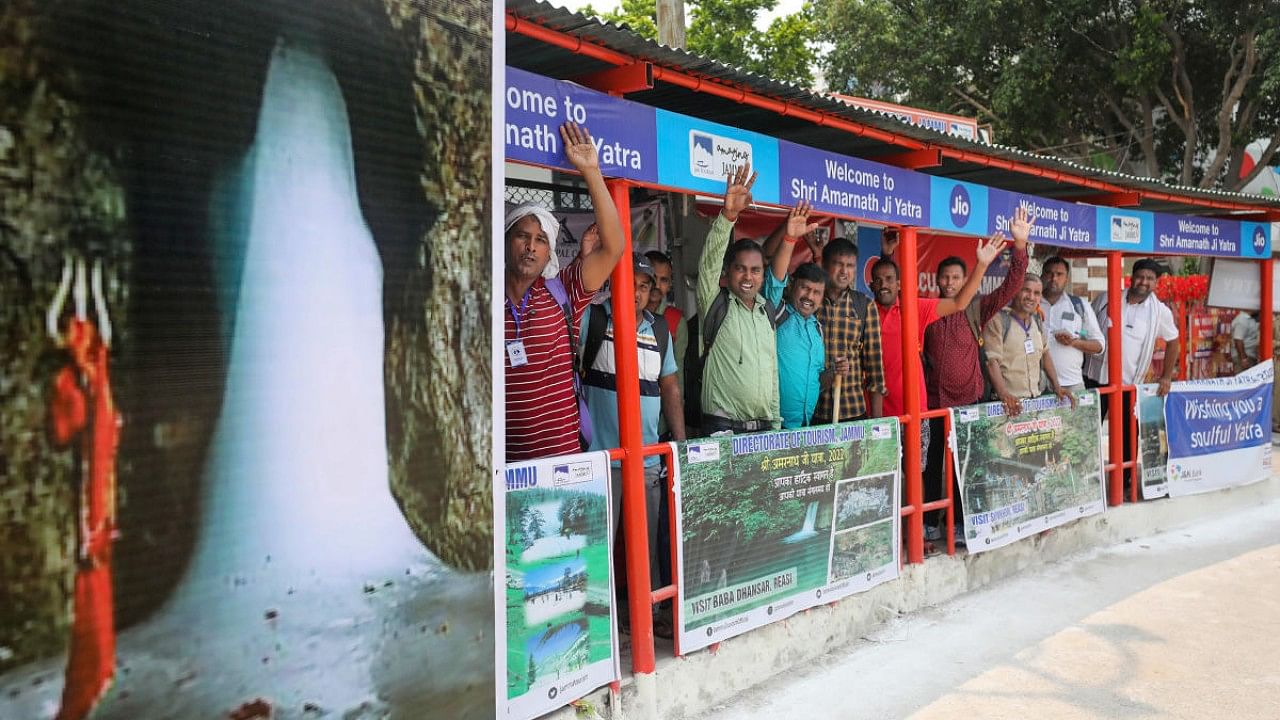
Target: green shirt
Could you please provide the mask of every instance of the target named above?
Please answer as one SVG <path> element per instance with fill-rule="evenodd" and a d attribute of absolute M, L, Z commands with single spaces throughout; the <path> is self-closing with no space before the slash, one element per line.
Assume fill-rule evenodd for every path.
<path fill-rule="evenodd" d="M 775 332 L 770 322 L 762 295 L 757 295 L 753 308 L 748 309 L 736 295 L 729 293 L 727 312 L 714 344 L 705 360 L 703 373 L 702 406 L 704 413 L 719 415 L 738 421 L 769 420 L 775 429 L 781 426 Z M 705 321 L 710 307 L 720 290 L 719 280 L 723 269 L 723 261 L 732 233 L 733 224 L 718 214 L 711 226 L 699 260 L 697 298 L 700 321 Z"/>

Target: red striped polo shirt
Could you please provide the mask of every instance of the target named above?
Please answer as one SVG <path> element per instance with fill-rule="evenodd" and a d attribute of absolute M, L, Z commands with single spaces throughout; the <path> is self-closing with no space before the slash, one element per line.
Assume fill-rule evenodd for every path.
<path fill-rule="evenodd" d="M 519 317 L 519 340 L 523 342 L 528 362 L 520 367 L 512 367 L 509 354 L 505 353 L 506 461 L 513 462 L 580 452 L 578 407 L 573 385 L 572 353 L 565 316 L 540 277 L 532 285 L 521 307 L 513 305 L 508 297 L 505 303 L 505 342 L 510 343 L 517 339 L 516 313 Z M 594 295 L 582 285 L 580 261 L 576 260 L 561 270 L 559 277 L 564 284 L 573 313 L 572 323 L 576 333 L 582 314 Z"/>

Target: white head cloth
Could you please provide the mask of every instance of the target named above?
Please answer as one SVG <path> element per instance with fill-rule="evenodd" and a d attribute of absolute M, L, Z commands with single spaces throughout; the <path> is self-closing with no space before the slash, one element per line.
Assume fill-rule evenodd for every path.
<path fill-rule="evenodd" d="M 505 221 L 504 233 L 509 232 L 513 225 L 525 217 L 532 215 L 536 217 L 548 239 L 550 247 L 550 258 L 542 273 L 543 279 L 551 279 L 558 275 L 560 268 L 558 258 L 556 254 L 556 243 L 560 224 L 553 214 L 544 207 L 536 203 L 525 203 L 512 209 L 506 214 Z"/>

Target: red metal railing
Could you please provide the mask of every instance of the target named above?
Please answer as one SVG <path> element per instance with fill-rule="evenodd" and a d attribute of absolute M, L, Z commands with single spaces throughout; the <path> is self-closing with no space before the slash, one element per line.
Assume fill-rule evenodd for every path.
<path fill-rule="evenodd" d="M 673 456 L 670 444 L 642 445 L 638 383 L 618 382 L 618 392 L 621 447 L 610 451 L 610 457 L 623 463 L 622 512 L 632 646 L 632 671 L 651 674 L 656 666 L 651 606 L 672 600 L 674 627 L 680 627 L 677 523 Z M 918 411 L 922 387 L 907 381 L 903 386 L 907 414 L 896 418 L 902 425 L 904 463 L 902 473 L 905 562 L 913 564 L 924 562 L 924 517 L 927 512 L 944 511 L 947 555 L 955 554 L 954 459 L 948 439 L 953 425 L 948 408 Z M 1099 396 L 1109 398 L 1107 484 L 1108 505 L 1125 503 L 1124 472 L 1131 471 L 1128 502 L 1139 502 L 1141 480 L 1138 470 L 1137 418 L 1132 409 L 1137 401 L 1136 385 L 1119 385 L 1121 353 L 1108 352 L 1109 385 L 1098 389 Z M 659 588 L 651 588 L 643 470 L 644 458 L 658 455 L 667 469 L 672 583 Z M 618 377 L 637 376 L 634 294 L 616 291 L 612 295 Z M 943 417 L 943 436 L 931 442 L 943 442 L 943 498 L 924 502 L 920 435 L 922 422 Z M 903 283 L 901 292 L 904 365 L 904 378 L 919 377 L 918 291 L 914 283 Z M 1122 340 L 1122 253 L 1108 252 L 1108 266 L 1109 318 L 1108 348 L 1119 348 Z M 917 253 L 915 228 L 903 228 L 899 250 L 903 277 L 914 277 Z M 632 287 L 630 224 L 624 223 L 627 235 L 625 253 L 612 277 L 613 288 Z M 1259 355 L 1262 360 L 1271 358 L 1272 315 L 1262 312 Z M 625 181 L 610 181 L 616 204 L 622 217 L 629 217 L 629 186 Z M 1262 307 L 1270 307 L 1271 263 L 1260 263 L 1263 282 Z M 1129 457 L 1124 456 L 1123 425 L 1127 421 L 1131 437 Z M 680 655 L 678 631 L 675 638 L 675 655 Z"/>
<path fill-rule="evenodd" d="M 927 410 L 921 416 L 922 422 L 941 417 L 943 421 L 943 438 L 931 437 L 931 442 L 942 442 L 944 448 L 942 456 L 943 468 L 942 480 L 944 496 L 938 500 L 923 502 L 921 506 L 921 513 L 944 510 L 945 526 L 943 531 L 948 555 L 955 555 L 955 521 L 954 474 L 955 468 L 952 449 L 948 441 L 952 427 L 952 418 L 949 408 Z"/>

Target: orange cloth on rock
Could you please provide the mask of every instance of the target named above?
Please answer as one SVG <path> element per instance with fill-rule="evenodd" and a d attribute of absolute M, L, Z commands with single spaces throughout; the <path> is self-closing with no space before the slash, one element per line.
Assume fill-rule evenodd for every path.
<path fill-rule="evenodd" d="M 108 350 L 95 327 L 85 320 L 71 319 L 65 339 L 72 360 L 55 377 L 51 407 L 52 430 L 55 442 L 65 446 L 79 438 L 80 481 L 77 514 L 77 569 L 74 585 L 72 630 L 61 707 L 56 720 L 82 720 L 92 711 L 114 677 L 115 661 L 114 607 L 111 568 L 111 545 L 115 531 L 115 461 L 121 424 L 112 399 L 108 369 Z"/>

